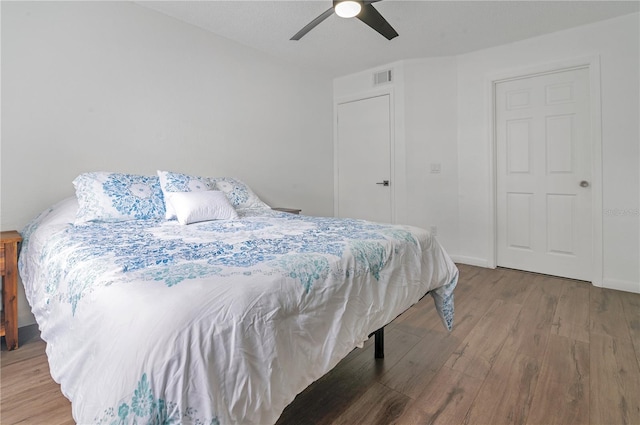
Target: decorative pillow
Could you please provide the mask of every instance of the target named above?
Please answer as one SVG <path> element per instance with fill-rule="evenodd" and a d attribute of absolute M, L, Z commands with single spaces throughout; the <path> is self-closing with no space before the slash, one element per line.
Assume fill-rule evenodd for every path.
<path fill-rule="evenodd" d="M 73 182 L 76 191 L 79 207 L 76 217 L 75 224 L 81 224 L 93 221 L 122 221 L 138 219 L 153 219 L 162 218 L 165 213 L 164 201 L 158 177 L 106 172 L 90 172 L 79 175 Z"/>
<path fill-rule="evenodd" d="M 215 183 L 216 189 L 224 192 L 231 203 L 236 208 L 271 208 L 266 204 L 243 182 L 241 180 L 229 177 L 218 177 L 216 178 L 211 178 L 210 181 Z"/>
<path fill-rule="evenodd" d="M 206 178 L 179 173 L 158 170 L 157 171 L 163 193 L 166 199 L 168 193 L 173 192 L 189 192 L 213 190 L 215 185 Z M 166 210 L 165 218 L 168 220 L 175 219 L 176 215 L 172 205 L 167 202 L 165 206 Z"/>
<path fill-rule="evenodd" d="M 197 222 L 213 220 L 217 220 L 238 219 L 238 214 L 222 191 L 196 191 L 194 192 L 168 192 L 166 200 L 167 204 L 171 204 L 176 213 L 177 219 L 179 223 L 184 225 Z"/>

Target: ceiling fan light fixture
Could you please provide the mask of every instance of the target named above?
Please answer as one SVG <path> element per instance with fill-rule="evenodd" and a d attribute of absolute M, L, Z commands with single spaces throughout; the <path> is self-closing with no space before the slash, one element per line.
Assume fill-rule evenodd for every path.
<path fill-rule="evenodd" d="M 377 10 L 372 4 L 382 0 L 333 0 L 331 7 L 306 25 L 290 39 L 296 41 L 300 39 L 319 24 L 334 14 L 347 18 L 356 17 L 362 22 L 370 27 L 388 40 L 395 38 L 399 35 L 395 30 Z"/>
<path fill-rule="evenodd" d="M 343 18 L 351 18 L 356 16 L 360 13 L 362 5 L 359 1 L 348 0 L 344 0 L 336 3 L 334 7 L 335 13 L 339 16 Z"/>

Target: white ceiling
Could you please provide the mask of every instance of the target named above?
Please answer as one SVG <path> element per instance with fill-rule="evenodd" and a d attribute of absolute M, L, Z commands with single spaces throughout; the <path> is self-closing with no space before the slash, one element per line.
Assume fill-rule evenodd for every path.
<path fill-rule="evenodd" d="M 399 37 L 389 41 L 357 19 L 344 19 L 333 15 L 312 30 L 299 41 L 290 41 L 291 37 L 304 26 L 331 6 L 332 0 L 309 0 L 201 1 L 138 1 L 137 3 L 283 60 L 313 68 L 324 74 L 332 77 L 344 75 L 404 59 L 457 55 L 489 47 L 508 43 L 639 11 L 640 1 L 469 1 L 387 0 L 375 3 L 375 7 L 399 33 Z"/>

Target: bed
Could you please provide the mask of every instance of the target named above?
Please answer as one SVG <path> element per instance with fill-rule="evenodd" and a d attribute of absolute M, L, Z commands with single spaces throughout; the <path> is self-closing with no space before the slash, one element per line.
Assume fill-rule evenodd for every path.
<path fill-rule="evenodd" d="M 360 220 L 296 215 L 272 210 L 239 180 L 228 178 L 213 179 L 159 171 L 159 178 L 111 173 L 86 173 L 75 179 L 76 196 L 64 200 L 43 212 L 25 227 L 19 264 L 27 298 L 45 341 L 51 374 L 71 402 L 74 421 L 84 424 L 146 423 L 215 424 L 274 424 L 283 410 L 303 389 L 333 368 L 340 360 L 425 295 L 431 293 L 444 326 L 450 329 L 453 322 L 453 293 L 459 273 L 448 255 L 428 232 L 411 226 L 379 224 Z M 224 194 L 220 203 L 211 191 Z"/>

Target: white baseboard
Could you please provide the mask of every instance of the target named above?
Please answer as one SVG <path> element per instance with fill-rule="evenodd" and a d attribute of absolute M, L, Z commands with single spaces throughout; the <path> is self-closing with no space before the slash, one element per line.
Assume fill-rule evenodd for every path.
<path fill-rule="evenodd" d="M 592 283 L 594 286 L 640 294 L 640 283 L 638 282 L 609 278 L 604 278 L 602 281 L 594 279 Z M 487 259 L 481 258 L 457 255 L 451 255 L 452 260 L 456 263 L 487 268 L 492 268 Z"/>
<path fill-rule="evenodd" d="M 27 311 L 20 312 L 18 316 L 18 326 L 21 327 L 28 326 L 36 323 L 35 317 L 33 315 L 29 310 L 25 310 Z"/>
<path fill-rule="evenodd" d="M 604 278 L 602 283 L 603 283 L 602 287 L 617 290 L 635 293 L 640 293 L 640 283 L 638 282 L 607 278 Z"/>
<path fill-rule="evenodd" d="M 456 255 L 451 255 L 452 260 L 456 263 L 458 263 L 475 266 L 487 268 L 491 268 L 487 259 L 472 257 Z"/>

